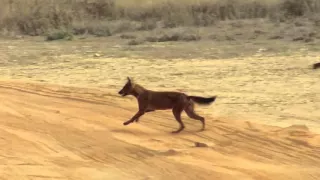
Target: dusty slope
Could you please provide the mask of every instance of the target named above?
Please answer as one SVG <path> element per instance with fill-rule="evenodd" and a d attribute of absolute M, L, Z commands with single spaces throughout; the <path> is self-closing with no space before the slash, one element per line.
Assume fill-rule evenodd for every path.
<path fill-rule="evenodd" d="M 136 109 L 134 102 L 125 99 L 114 97 L 98 90 L 69 88 L 65 87 L 2 81 L 0 85 L 0 145 L 1 162 L 0 175 L 1 179 L 137 179 L 257 179 L 261 180 L 270 179 L 320 179 L 320 136 L 309 132 L 308 128 L 303 126 L 293 126 L 286 128 L 280 128 L 253 124 L 248 122 L 236 122 L 230 119 L 207 118 L 207 130 L 203 132 L 196 132 L 200 127 L 200 123 L 184 118 L 187 126 L 185 131 L 177 135 L 171 135 L 170 131 L 178 127 L 169 112 L 158 112 L 149 114 L 142 118 L 139 124 L 133 124 L 126 127 L 122 126 L 122 122 L 132 116 Z M 208 143 L 209 147 L 204 148 L 194 147 L 194 142 Z"/>
<path fill-rule="evenodd" d="M 205 107 L 201 109 L 214 116 L 227 116 L 232 119 L 246 119 L 250 116 L 256 116 L 249 118 L 256 122 L 284 127 L 294 124 L 305 124 L 313 131 L 320 131 L 320 110 L 320 86 L 319 82 L 320 76 L 320 71 L 313 71 L 310 65 L 316 62 L 320 56 L 319 52 L 313 53 L 306 50 L 290 52 L 290 56 L 279 56 L 270 54 L 262 55 L 258 53 L 252 57 L 240 57 L 224 59 L 171 59 L 145 58 L 115 58 L 84 56 L 80 54 L 82 47 L 100 43 L 93 41 L 89 44 L 82 44 L 78 42 L 58 43 L 46 43 L 22 42 L 18 41 L 23 45 L 14 44 L 7 49 L 8 44 L 0 44 L 0 65 L 5 59 L 1 54 L 9 54 L 8 62 L 4 61 L 0 67 L 1 78 L 16 79 L 24 79 L 70 86 L 85 87 L 93 87 L 117 91 L 124 85 L 126 76 L 131 76 L 138 83 L 148 88 L 158 90 L 176 90 L 195 95 L 219 95 L 219 102 L 214 106 Z M 73 55 L 61 55 L 62 51 L 69 48 Z M 106 44 L 102 43 L 99 47 Z"/>

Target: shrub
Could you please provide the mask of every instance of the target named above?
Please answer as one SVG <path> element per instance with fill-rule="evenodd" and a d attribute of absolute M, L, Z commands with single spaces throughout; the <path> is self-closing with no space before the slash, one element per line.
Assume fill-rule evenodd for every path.
<path fill-rule="evenodd" d="M 46 36 L 46 40 L 48 41 L 59 40 L 65 39 L 63 40 L 71 40 L 73 39 L 73 35 L 71 33 L 62 31 L 57 31 L 55 32 L 50 33 Z"/>

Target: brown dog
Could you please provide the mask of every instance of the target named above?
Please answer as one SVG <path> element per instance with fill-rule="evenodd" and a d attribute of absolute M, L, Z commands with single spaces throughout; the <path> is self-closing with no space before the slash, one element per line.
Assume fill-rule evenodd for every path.
<path fill-rule="evenodd" d="M 135 121 L 137 122 L 141 116 L 147 112 L 158 110 L 163 110 L 172 109 L 173 115 L 181 127 L 177 130 L 171 133 L 178 133 L 185 128 L 184 124 L 181 119 L 181 114 L 183 109 L 189 117 L 198 120 L 202 122 L 202 127 L 201 131 L 205 129 L 205 119 L 195 113 L 194 108 L 194 102 L 200 104 L 208 105 L 215 101 L 216 96 L 211 97 L 207 98 L 195 96 L 187 96 L 186 94 L 178 92 L 167 92 L 153 91 L 146 89 L 139 85 L 133 83 L 128 76 L 127 82 L 124 86 L 118 93 L 123 96 L 131 95 L 135 96 L 138 101 L 139 111 L 130 119 L 122 124 L 127 125 Z"/>

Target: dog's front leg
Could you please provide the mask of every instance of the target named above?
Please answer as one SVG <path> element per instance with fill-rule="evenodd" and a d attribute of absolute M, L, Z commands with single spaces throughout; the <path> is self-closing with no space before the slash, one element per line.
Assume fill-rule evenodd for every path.
<path fill-rule="evenodd" d="M 131 119 L 123 123 L 123 125 L 127 125 L 135 121 L 135 120 L 140 118 L 145 112 L 146 111 L 139 110 Z"/>
<path fill-rule="evenodd" d="M 150 112 L 156 111 L 154 110 L 148 109 L 150 110 L 146 110 L 145 113 Z M 139 118 L 137 118 L 136 117 L 135 122 L 138 122 L 139 120 Z"/>
<path fill-rule="evenodd" d="M 148 98 L 147 94 L 143 94 L 145 95 L 139 95 L 138 100 L 139 111 L 129 120 L 123 123 L 123 125 L 127 125 L 135 121 L 136 120 L 137 120 L 147 111 L 148 103 Z"/>

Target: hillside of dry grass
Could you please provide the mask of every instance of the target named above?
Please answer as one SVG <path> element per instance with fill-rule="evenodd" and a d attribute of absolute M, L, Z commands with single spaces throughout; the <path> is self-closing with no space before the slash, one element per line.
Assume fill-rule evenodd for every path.
<path fill-rule="evenodd" d="M 225 0 L 191 0 L 180 2 L 172 0 L 133 0 L 129 1 L 123 0 L 38 0 L 0 0 L 1 4 L 0 11 L 0 29 L 3 35 L 17 34 L 34 35 L 44 35 L 58 30 L 68 32 L 74 35 L 92 34 L 98 36 L 110 36 L 116 34 L 127 32 L 144 31 L 182 27 L 202 27 L 215 26 L 222 21 L 233 20 L 264 19 L 277 25 L 285 22 L 290 23 L 297 18 L 304 18 L 303 23 L 308 23 L 316 27 L 320 27 L 320 18 L 318 12 L 320 12 L 320 0 L 253 0 L 247 1 Z M 197 36 L 193 35 L 181 39 L 195 40 L 199 39 Z M 253 27 L 248 25 L 247 29 Z M 170 37 L 176 40 L 177 37 Z"/>

